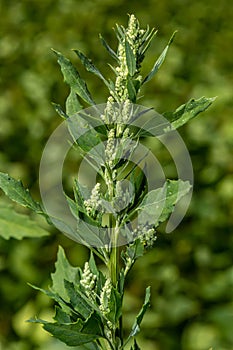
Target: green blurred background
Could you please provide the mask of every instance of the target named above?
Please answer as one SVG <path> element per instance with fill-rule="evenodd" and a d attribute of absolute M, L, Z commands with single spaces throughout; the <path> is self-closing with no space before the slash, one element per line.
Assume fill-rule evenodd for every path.
<path fill-rule="evenodd" d="M 100 32 L 115 48 L 116 42 L 112 28 L 117 23 L 126 25 L 129 13 L 134 13 L 139 19 L 142 26 L 150 25 L 159 29 L 159 34 L 152 45 L 145 62 L 145 71 L 149 69 L 175 29 L 179 32 L 166 60 L 156 78 L 144 88 L 142 103 L 161 112 L 174 109 L 191 98 L 219 96 L 211 108 L 180 130 L 192 157 L 195 176 L 194 196 L 184 222 L 171 234 L 164 234 L 162 228 L 154 250 L 138 261 L 128 280 L 125 302 L 126 321 L 124 326 L 129 327 L 142 301 L 145 287 L 152 285 L 152 305 L 143 323 L 139 343 L 143 350 L 207 350 L 211 347 L 215 350 L 233 350 L 233 344 L 233 224 L 233 118 L 232 90 L 233 76 L 233 5 L 229 0 L 195 1 L 181 0 L 145 1 L 107 0 L 23 0 L 0 0 L 0 171 L 9 172 L 11 176 L 22 179 L 24 184 L 30 188 L 35 197 L 39 199 L 38 182 L 38 173 L 40 158 L 47 138 L 61 121 L 52 108 L 51 101 L 63 104 L 68 92 L 55 58 L 50 49 L 55 48 L 71 59 L 79 68 L 97 102 L 106 102 L 107 92 L 98 79 L 85 72 L 70 49 L 78 48 L 91 58 L 105 74 L 112 74 L 106 63 L 111 61 L 99 42 L 98 36 Z M 48 238 L 0 241 L 0 350 L 62 350 L 68 348 L 61 343 L 55 341 L 38 326 L 25 323 L 25 319 L 38 315 L 42 318 L 52 318 L 52 306 L 47 298 L 29 287 L 27 281 L 46 289 L 50 281 L 49 275 L 53 270 L 59 243 L 64 247 L 72 264 L 82 265 L 88 255 L 88 251 L 54 230 Z M 161 151 L 160 160 L 167 174 L 172 173 L 166 152 Z M 70 162 L 67 166 L 67 176 L 76 172 Z M 1 192 L 1 201 L 7 200 Z"/>

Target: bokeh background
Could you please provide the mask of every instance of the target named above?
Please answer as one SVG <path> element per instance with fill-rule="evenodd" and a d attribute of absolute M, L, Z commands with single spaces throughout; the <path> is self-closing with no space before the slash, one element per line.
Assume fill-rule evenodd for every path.
<path fill-rule="evenodd" d="M 155 79 L 148 84 L 143 91 L 143 104 L 162 112 L 174 109 L 191 98 L 219 96 L 212 107 L 180 130 L 192 157 L 195 176 L 194 196 L 184 222 L 171 234 L 165 234 L 161 228 L 155 248 L 138 261 L 128 280 L 125 302 L 125 326 L 129 327 L 142 302 L 146 285 L 152 286 L 152 305 L 143 322 L 139 343 L 144 350 L 209 350 L 233 350 L 233 237 L 232 233 L 233 215 L 233 105 L 232 100 L 233 66 L 233 4 L 227 0 L 195 1 L 181 0 L 145 1 L 105 0 L 0 0 L 0 170 L 22 179 L 24 184 L 30 188 L 35 197 L 39 199 L 38 182 L 38 173 L 40 158 L 47 138 L 61 121 L 53 109 L 51 101 L 63 104 L 68 91 L 50 47 L 59 50 L 76 64 L 98 103 L 106 102 L 107 92 L 98 79 L 85 72 L 70 49 L 78 48 L 94 60 L 95 64 L 106 74 L 112 74 L 106 62 L 112 62 L 97 38 L 100 32 L 115 48 L 116 44 L 113 28 L 116 22 L 126 26 L 128 13 L 134 13 L 145 27 L 147 24 L 160 30 L 152 45 L 146 59 L 144 68 L 147 72 L 175 29 L 179 31 L 165 62 Z M 52 306 L 47 297 L 29 287 L 28 282 L 46 289 L 50 282 L 50 274 L 53 270 L 58 244 L 63 246 L 72 264 L 82 266 L 89 252 L 53 229 L 50 236 L 42 239 L 0 240 L 0 350 L 63 350 L 69 348 L 52 338 L 38 326 L 25 323 L 28 318 L 38 315 L 42 318 L 52 318 Z M 159 158 L 168 176 L 173 171 L 166 152 L 161 151 Z M 68 161 L 66 174 L 68 183 L 76 168 Z M 7 199 L 1 194 L 1 203 Z M 147 145 L 154 147 L 149 139 Z"/>

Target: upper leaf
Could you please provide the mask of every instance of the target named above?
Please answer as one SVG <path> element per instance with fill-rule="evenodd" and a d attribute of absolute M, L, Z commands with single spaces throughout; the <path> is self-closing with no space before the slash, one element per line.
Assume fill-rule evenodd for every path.
<path fill-rule="evenodd" d="M 126 60 L 128 71 L 131 77 L 133 77 L 136 71 L 136 59 L 133 51 L 128 41 L 126 39 L 125 42 L 125 48 Z"/>
<path fill-rule="evenodd" d="M 147 82 L 151 80 L 157 72 L 164 61 L 167 54 L 169 48 L 176 34 L 176 32 L 174 32 L 167 45 L 155 63 L 151 71 L 144 79 L 142 83 L 142 84 Z"/>
<path fill-rule="evenodd" d="M 213 102 L 216 98 L 209 98 L 203 97 L 197 100 L 193 99 L 182 105 L 173 112 L 167 112 L 163 114 L 165 118 L 169 121 L 174 129 L 176 129 L 181 126 L 183 125 L 200 113 L 206 110 Z"/>
<path fill-rule="evenodd" d="M 60 53 L 60 52 L 53 50 L 57 57 L 58 62 L 61 67 L 61 71 L 62 71 L 64 77 L 64 81 L 78 94 L 82 99 L 91 105 L 95 104 L 87 87 L 85 82 L 80 76 L 78 72 L 71 62 Z"/>
<path fill-rule="evenodd" d="M 188 193 L 191 187 L 188 181 L 176 180 L 167 180 L 163 187 L 151 191 L 144 197 L 142 201 L 136 209 L 138 212 L 139 210 L 138 220 L 140 224 L 147 224 L 156 226 L 160 223 L 166 220 L 173 210 L 176 203 L 187 193 Z"/>
<path fill-rule="evenodd" d="M 89 58 L 86 57 L 82 52 L 78 50 L 74 50 L 74 51 L 80 59 L 82 63 L 86 69 L 88 71 L 96 75 L 97 76 L 109 87 L 109 83 L 108 82 L 104 77 L 102 74 Z"/>
<path fill-rule="evenodd" d="M 40 204 L 35 201 L 34 200 L 31 195 L 28 189 L 25 189 L 21 181 L 20 180 L 16 180 L 7 174 L 3 173 L 0 173 L 0 187 L 8 197 L 12 200 L 25 207 L 29 208 L 35 212 L 41 214 L 43 213 L 42 209 Z"/>
<path fill-rule="evenodd" d="M 117 54 L 115 52 L 108 44 L 102 36 L 101 33 L 99 36 L 102 44 L 111 56 L 117 61 L 119 60 Z"/>

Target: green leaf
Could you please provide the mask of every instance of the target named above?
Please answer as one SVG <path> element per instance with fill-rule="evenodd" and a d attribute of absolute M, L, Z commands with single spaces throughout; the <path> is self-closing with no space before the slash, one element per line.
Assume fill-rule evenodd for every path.
<path fill-rule="evenodd" d="M 133 51 L 128 41 L 125 38 L 125 46 L 126 60 L 128 71 L 131 77 L 133 77 L 136 72 L 136 59 Z"/>
<path fill-rule="evenodd" d="M 42 214 L 43 214 L 43 212 L 40 204 L 35 201 L 34 200 L 31 195 L 28 189 L 25 189 L 21 181 L 20 180 L 16 180 L 7 174 L 3 173 L 0 172 L 0 187 L 9 198 L 14 201 L 21 205 L 30 209 L 37 213 Z"/>
<path fill-rule="evenodd" d="M 159 218 L 159 222 L 162 222 L 166 220 L 174 209 L 174 205 L 184 196 L 190 191 L 191 187 L 192 187 L 188 181 L 177 180 L 167 180 L 166 193 L 166 198 L 165 205 L 161 214 Z"/>
<path fill-rule="evenodd" d="M 137 133 L 138 137 L 155 136 L 159 136 L 178 128 L 188 122 L 188 121 L 207 109 L 213 102 L 216 98 L 209 98 L 203 97 L 197 100 L 193 99 L 182 105 L 173 112 L 167 112 L 162 115 L 156 113 L 151 109 L 147 111 L 150 113 L 139 114 L 135 119 L 137 123 L 138 129 Z"/>
<path fill-rule="evenodd" d="M 144 196 L 147 189 L 147 179 L 145 174 L 146 172 L 146 168 L 142 169 L 138 167 L 136 167 L 132 172 L 130 176 L 130 181 L 132 184 L 134 188 L 135 197 L 134 198 L 134 202 L 132 203 L 132 207 L 137 204 L 138 205 Z"/>
<path fill-rule="evenodd" d="M 102 36 L 103 35 L 99 34 L 100 39 L 102 44 L 111 56 L 117 61 L 119 61 L 118 57 L 116 53 L 114 51 L 108 44 Z"/>
<path fill-rule="evenodd" d="M 137 239 L 136 239 L 131 243 L 127 246 L 125 251 L 122 251 L 121 256 L 125 264 L 125 268 L 123 272 L 124 272 L 124 276 L 126 276 L 134 264 L 137 259 L 142 256 L 143 256 L 145 248 L 143 243 L 139 238 Z"/>
<path fill-rule="evenodd" d="M 88 58 L 81 52 L 80 51 L 75 49 L 74 51 L 77 55 L 86 69 L 88 71 L 94 74 L 100 78 L 106 85 L 107 86 L 109 87 L 109 83 L 108 82 L 104 77 L 102 74 L 92 62 L 89 58 Z"/>
<path fill-rule="evenodd" d="M 99 275 L 99 271 L 96 265 L 94 255 L 92 251 L 90 252 L 89 265 L 90 269 L 92 273 L 93 274 L 97 276 Z"/>
<path fill-rule="evenodd" d="M 84 244 L 88 246 L 94 246 L 103 247 L 107 244 L 109 244 L 109 239 L 105 234 L 107 230 L 104 228 L 100 228 L 96 226 L 89 224 L 88 224 L 82 220 L 80 220 L 77 225 L 77 236 L 82 242 Z"/>
<path fill-rule="evenodd" d="M 145 53 L 149 47 L 154 37 L 157 33 L 158 31 L 153 28 L 152 28 L 151 32 L 148 25 L 146 32 L 142 38 L 142 44 L 139 50 L 139 53 L 142 58 L 144 57 Z"/>
<path fill-rule="evenodd" d="M 107 305 L 110 311 L 106 315 L 109 321 L 115 324 L 117 323 L 122 314 L 122 297 L 121 295 L 116 288 L 112 287 L 110 298 L 108 301 L 108 305 Z"/>
<path fill-rule="evenodd" d="M 58 306 L 56 305 L 55 304 L 56 315 L 55 313 L 54 320 L 61 324 L 70 323 L 71 323 L 71 318 L 69 314 L 68 314 Z"/>
<path fill-rule="evenodd" d="M 49 235 L 49 232 L 39 227 L 37 223 L 31 220 L 28 216 L 15 212 L 12 206 L 8 206 L 0 204 L 0 236 L 6 239 L 12 238 L 19 239 L 26 237 L 34 238 Z"/>
<path fill-rule="evenodd" d="M 158 189 L 150 191 L 143 199 L 142 201 L 136 209 L 136 211 L 139 211 L 138 220 L 140 224 L 148 224 L 157 226 L 160 223 L 166 220 L 173 210 L 175 205 L 184 195 L 188 193 L 191 187 L 188 181 L 177 180 L 167 180 L 164 185 L 164 186 Z"/>
<path fill-rule="evenodd" d="M 144 251 L 144 247 L 142 241 L 141 243 L 140 239 L 136 239 L 134 242 L 127 246 L 125 254 L 125 257 L 129 258 L 130 260 L 134 261 L 139 257 L 143 256 Z"/>
<path fill-rule="evenodd" d="M 188 121 L 196 116 L 200 113 L 204 111 L 213 103 L 216 98 L 212 98 L 201 97 L 201 98 L 196 100 L 192 99 L 185 104 L 182 105 L 173 112 L 167 112 L 163 114 L 166 119 L 171 123 L 172 127 L 172 128 L 176 129 L 181 126 L 188 122 Z"/>
<path fill-rule="evenodd" d="M 57 261 L 55 264 L 56 269 L 55 272 L 51 274 L 53 285 L 52 283 L 51 291 L 57 293 L 61 298 L 67 302 L 70 300 L 69 295 L 66 288 L 65 289 L 64 280 L 66 280 L 72 283 L 78 283 L 80 270 L 79 268 L 71 266 L 68 260 L 62 247 L 59 247 L 57 259 Z"/>
<path fill-rule="evenodd" d="M 144 303 L 138 315 L 137 315 L 131 331 L 129 337 L 130 338 L 136 336 L 136 334 L 138 334 L 140 330 L 140 325 L 144 316 L 144 315 L 148 308 L 150 304 L 150 287 L 147 287 L 146 290 L 145 298 Z"/>
<path fill-rule="evenodd" d="M 83 325 L 82 332 L 89 334 L 93 334 L 93 333 L 100 336 L 103 336 L 104 334 L 103 329 L 104 331 L 104 326 L 99 315 L 98 315 L 96 311 L 94 311 L 90 316 L 90 317 L 86 319 Z"/>
<path fill-rule="evenodd" d="M 85 101 L 91 105 L 95 104 L 95 103 L 92 98 L 90 93 L 87 88 L 85 81 L 81 78 L 78 72 L 71 62 L 60 53 L 60 52 L 53 50 L 57 57 L 57 60 L 60 66 L 61 66 L 61 70 L 64 77 L 64 81 L 68 84 L 73 91 Z"/>
<path fill-rule="evenodd" d="M 82 106 L 79 101 L 77 95 L 73 89 L 71 89 L 70 93 L 66 101 L 66 115 L 68 115 L 70 117 L 78 112 L 82 109 Z"/>
<path fill-rule="evenodd" d="M 166 57 L 168 50 L 171 44 L 172 43 L 177 32 L 174 32 L 167 45 L 155 63 L 151 71 L 144 79 L 142 83 L 143 84 L 151 80 L 157 72 L 164 61 Z"/>
<path fill-rule="evenodd" d="M 57 302 L 63 311 L 68 315 L 74 315 L 74 311 L 68 303 L 64 300 L 56 293 L 52 291 L 46 290 L 43 289 L 29 283 L 28 283 L 32 288 L 41 292 L 47 296 L 51 299 Z M 31 319 L 27 322 L 37 322 L 37 320 Z"/>
<path fill-rule="evenodd" d="M 83 333 L 81 330 L 81 325 L 80 320 L 75 323 L 71 324 L 46 323 L 43 324 L 44 329 L 63 342 L 67 345 L 70 346 L 76 346 L 88 343 L 93 341 L 99 338 L 101 336 L 94 334 Z"/>
<path fill-rule="evenodd" d="M 101 143 L 101 139 L 98 132 L 91 126 L 89 125 L 87 121 L 83 119 L 79 113 L 78 113 L 67 120 L 69 131 L 74 140 L 84 152 L 88 152 L 89 151 L 100 143 Z M 95 148 L 92 152 L 96 152 Z"/>

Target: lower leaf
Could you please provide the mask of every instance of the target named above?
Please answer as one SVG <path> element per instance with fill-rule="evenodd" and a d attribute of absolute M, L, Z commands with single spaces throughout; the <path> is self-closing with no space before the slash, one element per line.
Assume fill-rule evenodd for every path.
<path fill-rule="evenodd" d="M 25 237 L 29 237 L 33 238 L 38 237 L 42 237 L 50 234 L 49 232 L 43 229 L 35 222 L 31 220 L 28 216 L 18 213 L 14 210 L 12 206 L 6 206 L 0 205 L 0 236 L 5 239 L 14 238 L 19 240 Z"/>
<path fill-rule="evenodd" d="M 101 336 L 94 334 L 86 334 L 80 331 L 80 323 L 70 324 L 46 323 L 43 324 L 44 329 L 50 333 L 55 337 L 65 343 L 66 345 L 71 346 L 76 346 L 88 343 L 93 341 L 99 338 Z"/>

